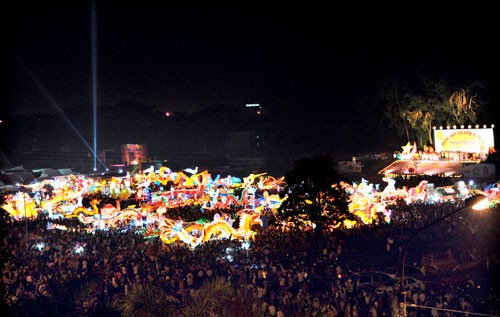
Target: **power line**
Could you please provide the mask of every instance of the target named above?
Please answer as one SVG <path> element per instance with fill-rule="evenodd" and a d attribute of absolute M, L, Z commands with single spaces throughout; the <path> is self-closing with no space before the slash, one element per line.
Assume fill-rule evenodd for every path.
<path fill-rule="evenodd" d="M 499 315 L 493 315 L 480 313 L 476 313 L 467 311 L 463 311 L 451 309 L 441 308 L 427 306 L 414 304 L 407 304 L 408 307 L 422 308 L 427 309 L 432 309 L 450 312 L 462 313 L 464 314 L 480 316 L 496 317 L 500 317 Z"/>

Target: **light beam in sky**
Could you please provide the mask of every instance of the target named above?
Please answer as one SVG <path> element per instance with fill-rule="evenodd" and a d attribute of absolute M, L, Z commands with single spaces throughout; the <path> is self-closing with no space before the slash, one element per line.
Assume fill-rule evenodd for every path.
<path fill-rule="evenodd" d="M 93 121 L 93 147 L 94 159 L 93 170 L 97 172 L 97 40 L 96 42 L 97 34 L 97 25 L 96 14 L 95 1 L 96 0 L 92 1 L 91 16 L 91 34 L 92 64 L 92 87 Z"/>
<path fill-rule="evenodd" d="M 48 100 L 53 108 L 59 113 L 64 120 L 71 128 L 81 140 L 94 156 L 94 158 L 99 160 L 100 163 L 106 170 L 107 168 L 103 161 L 98 158 L 96 153 L 88 143 L 76 127 L 67 116 L 59 105 L 52 97 L 45 87 L 43 85 L 36 77 L 32 71 L 19 59 L 20 63 L 25 71 L 27 72 L 32 79 L 43 94 Z"/>

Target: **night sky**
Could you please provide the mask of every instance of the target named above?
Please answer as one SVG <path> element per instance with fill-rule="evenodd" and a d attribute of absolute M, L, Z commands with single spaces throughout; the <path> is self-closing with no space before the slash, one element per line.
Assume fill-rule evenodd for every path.
<path fill-rule="evenodd" d="M 479 80 L 497 83 L 498 76 L 493 67 L 497 54 L 495 11 L 486 5 L 482 7 L 469 4 L 465 7 L 441 8 L 408 4 L 397 6 L 355 7 L 263 8 L 175 8 L 161 5 L 157 2 L 138 2 L 106 1 L 106 6 L 97 1 L 97 51 L 98 105 L 112 105 L 124 99 L 134 99 L 163 111 L 194 112 L 220 103 L 242 108 L 246 103 L 260 103 L 263 107 L 278 111 L 301 107 L 310 111 L 337 111 L 361 94 L 370 92 L 383 78 L 410 74 L 423 64 L 431 73 L 459 80 Z M 36 5 L 31 2 L 16 3 L 11 9 L 4 10 L 3 29 L 8 34 L 3 38 L 8 47 L 2 54 L 2 61 L 6 65 L 3 110 L 9 114 L 20 113 L 53 112 L 54 108 L 48 96 L 61 107 L 83 105 L 92 103 L 91 14 L 90 1 L 44 2 Z"/>

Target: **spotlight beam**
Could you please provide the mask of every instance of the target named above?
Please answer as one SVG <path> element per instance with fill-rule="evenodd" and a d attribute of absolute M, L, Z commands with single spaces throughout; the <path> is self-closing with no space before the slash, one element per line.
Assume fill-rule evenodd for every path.
<path fill-rule="evenodd" d="M 28 73 L 30 77 L 43 94 L 48 100 L 50 104 L 63 119 L 83 143 L 95 157 L 97 157 L 95 151 L 88 143 L 76 127 L 67 116 L 59 105 L 52 97 L 45 87 L 43 85 L 36 77 L 32 71 L 24 64 L 22 60 L 18 56 L 18 59 L 24 70 Z M 105 164 L 99 158 L 99 162 L 100 162 L 104 168 L 107 168 Z"/>
<path fill-rule="evenodd" d="M 97 169 L 97 154 L 96 156 L 97 150 L 97 23 L 96 14 L 95 1 L 96 0 L 92 1 L 91 16 L 91 32 L 92 66 L 92 90 L 93 112 L 93 131 L 94 163 L 93 167 L 95 172 Z"/>

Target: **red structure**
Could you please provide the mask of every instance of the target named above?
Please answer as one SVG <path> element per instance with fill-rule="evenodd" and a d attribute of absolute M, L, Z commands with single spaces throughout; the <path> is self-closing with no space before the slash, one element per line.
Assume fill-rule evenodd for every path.
<path fill-rule="evenodd" d="M 147 146 L 143 144 L 124 144 L 122 145 L 121 146 L 121 152 L 122 162 L 127 164 L 125 165 L 135 165 L 139 164 L 146 158 L 147 152 Z"/>

